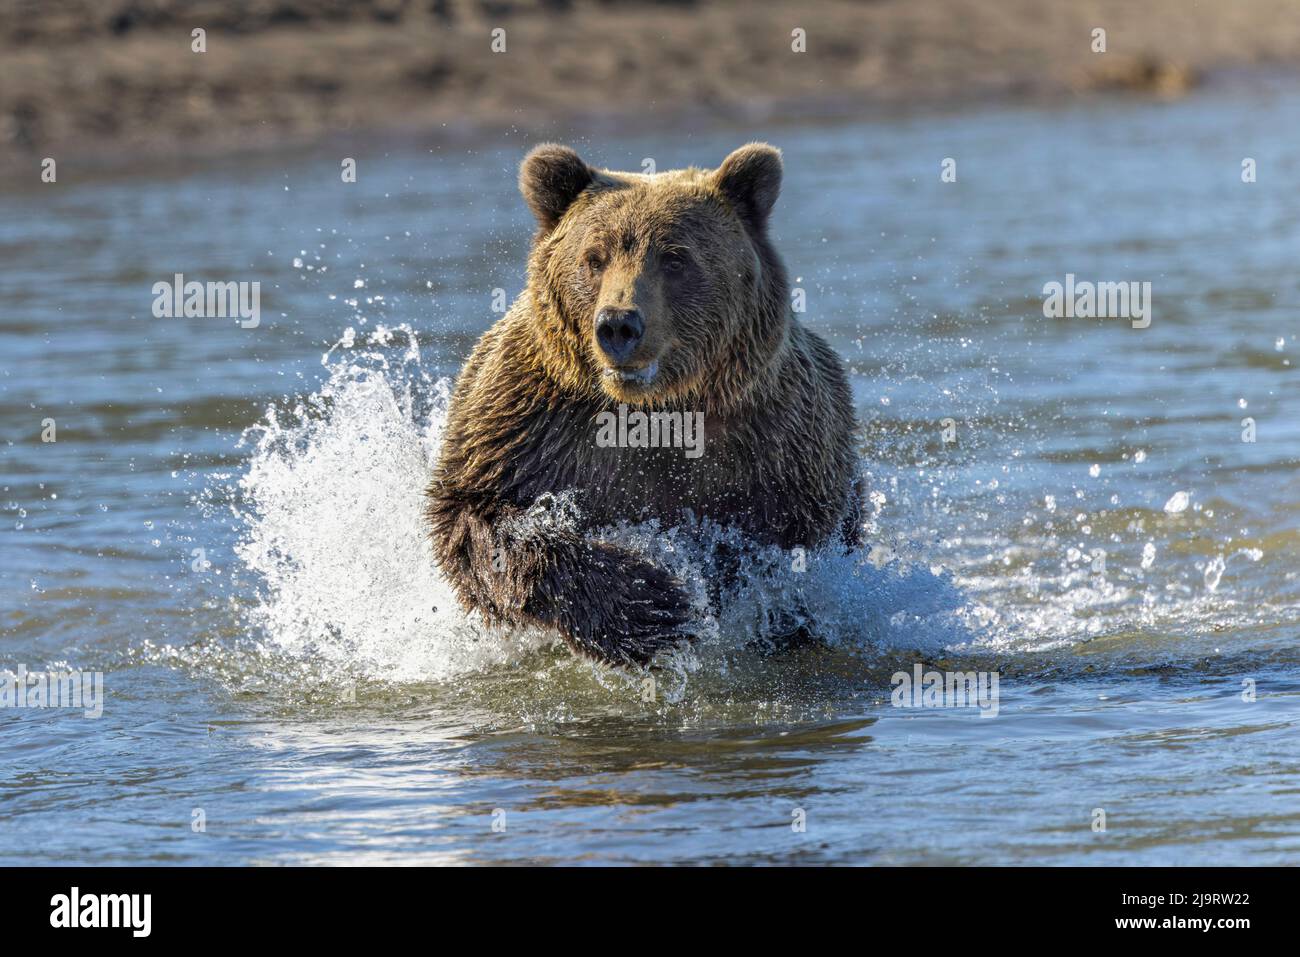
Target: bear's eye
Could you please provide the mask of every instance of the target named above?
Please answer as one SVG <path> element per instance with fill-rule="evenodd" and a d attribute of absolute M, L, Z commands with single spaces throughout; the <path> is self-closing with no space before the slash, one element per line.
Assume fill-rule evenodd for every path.
<path fill-rule="evenodd" d="M 669 253 L 663 259 L 662 264 L 665 271 L 671 273 L 680 273 L 687 268 L 687 264 L 685 258 L 679 254 L 673 253 Z"/>
<path fill-rule="evenodd" d="M 604 267 L 604 260 L 600 253 L 595 251 L 591 251 L 586 254 L 584 258 L 584 264 L 591 274 L 598 274 Z"/>

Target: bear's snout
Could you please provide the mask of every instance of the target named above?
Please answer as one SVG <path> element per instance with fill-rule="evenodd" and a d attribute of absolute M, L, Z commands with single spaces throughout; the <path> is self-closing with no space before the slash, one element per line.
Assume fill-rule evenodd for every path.
<path fill-rule="evenodd" d="M 645 329 L 644 322 L 639 311 L 631 309 L 604 308 L 598 313 L 596 319 L 596 339 L 602 351 L 616 365 L 624 363 L 632 356 L 643 337 Z"/>

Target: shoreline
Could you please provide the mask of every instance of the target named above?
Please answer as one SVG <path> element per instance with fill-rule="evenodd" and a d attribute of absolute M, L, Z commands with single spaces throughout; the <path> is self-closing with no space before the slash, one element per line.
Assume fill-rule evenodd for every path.
<path fill-rule="evenodd" d="M 175 141 L 117 142 L 92 147 L 55 150 L 61 179 L 67 169 L 77 169 L 80 180 L 129 177 L 147 167 L 155 175 L 180 175 L 219 164 L 264 163 L 278 154 L 296 156 L 333 150 L 340 156 L 376 156 L 394 152 L 480 146 L 509 136 L 518 139 L 521 152 L 534 143 L 550 140 L 576 142 L 672 129 L 675 124 L 690 122 L 740 130 L 760 124 L 785 130 L 844 123 L 866 124 L 1012 110 L 1054 111 L 1093 107 L 1110 108 L 1152 101 L 1177 103 L 1192 98 L 1300 90 L 1300 70 L 1256 66 L 1203 76 L 1193 92 L 1174 98 L 1111 91 L 1080 96 L 973 96 L 904 103 L 851 103 L 838 96 L 772 105 L 770 109 L 741 108 L 706 113 L 684 109 L 655 116 L 652 121 L 627 111 L 567 118 L 534 127 L 486 122 L 447 124 L 432 128 L 400 124 L 308 133 L 283 131 L 216 142 L 201 140 L 184 144 Z M 0 193 L 27 192 L 41 188 L 39 153 L 0 156 Z"/>

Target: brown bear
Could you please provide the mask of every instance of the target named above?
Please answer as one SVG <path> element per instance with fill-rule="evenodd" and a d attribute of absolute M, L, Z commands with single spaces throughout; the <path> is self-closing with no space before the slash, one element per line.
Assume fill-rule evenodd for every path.
<path fill-rule="evenodd" d="M 494 623 L 554 628 L 576 652 L 608 664 L 646 665 L 657 651 L 690 635 L 690 605 L 680 582 L 660 567 L 590 533 L 622 523 L 655 520 L 664 528 L 700 519 L 738 528 L 757 545 L 816 547 L 837 537 L 856 545 L 861 525 L 853 401 L 842 362 L 826 342 L 795 319 L 786 271 L 768 235 L 768 220 L 782 183 L 782 160 L 776 148 L 756 142 L 734 151 L 717 170 L 686 169 L 645 175 L 594 169 L 566 146 L 539 145 L 521 163 L 520 188 L 537 221 L 524 290 L 507 313 L 481 337 L 456 382 L 437 468 L 428 490 L 427 515 L 437 561 L 463 604 Z M 679 442 L 623 441 L 637 412 L 664 425 L 702 423 L 703 443 L 693 454 Z M 529 508 L 569 492 L 578 514 L 572 521 L 536 521 Z"/>

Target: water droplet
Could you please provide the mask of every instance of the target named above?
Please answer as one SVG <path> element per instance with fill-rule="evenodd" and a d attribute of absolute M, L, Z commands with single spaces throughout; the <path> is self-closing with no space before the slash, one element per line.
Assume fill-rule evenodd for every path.
<path fill-rule="evenodd" d="M 1204 579 L 1207 590 L 1212 593 L 1216 591 L 1220 583 L 1225 567 L 1225 562 L 1222 556 L 1217 556 L 1208 565 L 1206 569 Z"/>

